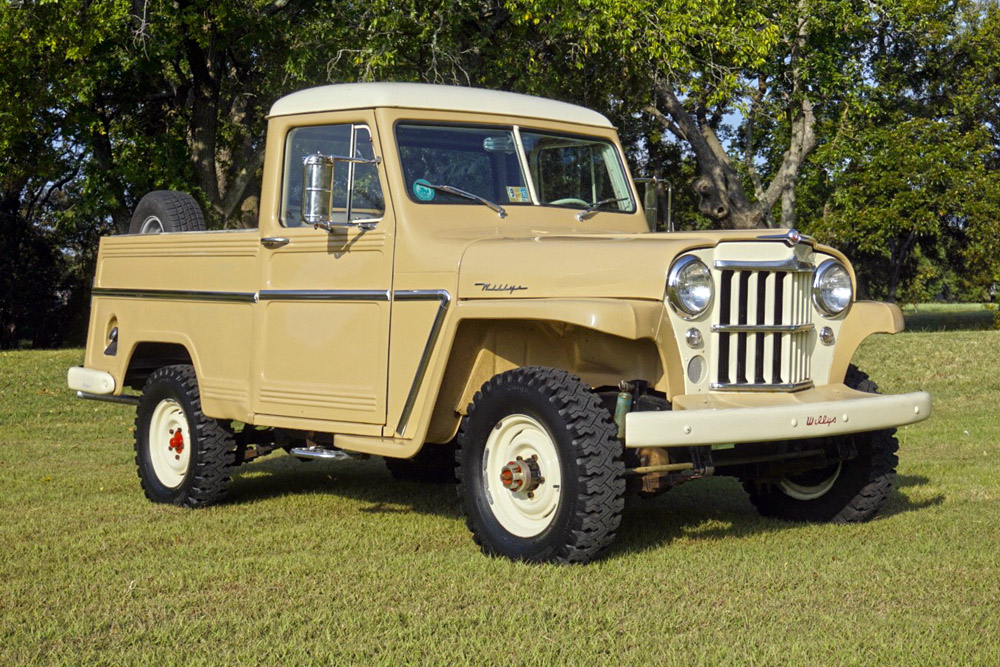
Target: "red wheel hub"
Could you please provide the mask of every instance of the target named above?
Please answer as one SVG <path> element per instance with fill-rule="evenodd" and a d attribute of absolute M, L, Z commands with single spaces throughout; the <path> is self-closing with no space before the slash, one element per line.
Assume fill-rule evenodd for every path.
<path fill-rule="evenodd" d="M 178 454 L 182 453 L 184 446 L 184 440 L 182 432 L 180 428 L 177 428 L 174 432 L 169 441 L 168 448 Z"/>

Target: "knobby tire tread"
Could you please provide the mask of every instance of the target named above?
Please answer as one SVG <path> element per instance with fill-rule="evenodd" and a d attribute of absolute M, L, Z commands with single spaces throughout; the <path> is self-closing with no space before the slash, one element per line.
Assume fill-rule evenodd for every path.
<path fill-rule="evenodd" d="M 469 424 L 484 401 L 507 385 L 521 384 L 540 392 L 559 411 L 576 451 L 575 468 L 581 487 L 570 529 L 553 557 L 544 559 L 560 563 L 585 563 L 595 558 L 614 541 L 624 507 L 625 484 L 621 442 L 617 439 L 617 428 L 600 400 L 578 377 L 560 369 L 533 366 L 519 368 L 494 376 L 477 392 L 460 425 L 456 455 L 456 476 L 458 480 L 458 495 L 463 501 L 466 524 L 482 551 L 489 555 L 499 555 L 481 536 L 474 516 L 467 503 L 467 486 L 476 480 L 466 480 L 463 470 L 463 458 L 469 447 L 479 445 L 468 441 Z"/>
<path fill-rule="evenodd" d="M 829 517 L 814 517 L 807 507 L 788 497 L 775 484 L 759 484 L 751 480 L 744 480 L 743 485 L 754 505 L 763 516 L 799 521 L 825 520 L 834 523 L 856 523 L 868 521 L 876 515 L 888 499 L 892 490 L 898 461 L 897 453 L 899 445 L 895 428 L 857 434 L 853 437 L 867 436 L 868 440 L 863 449 L 859 448 L 858 457 L 850 462 L 856 465 L 868 465 L 866 481 L 838 512 Z M 844 382 L 848 387 L 868 393 L 878 393 L 877 384 L 866 374 L 851 363 L 848 369 Z"/>
<path fill-rule="evenodd" d="M 150 374 L 142 394 L 147 395 L 149 388 L 159 382 L 176 383 L 189 400 L 193 414 L 188 415 L 190 428 L 196 433 L 192 446 L 197 446 L 198 456 L 192 454 L 193 478 L 188 490 L 173 502 L 178 505 L 193 508 L 207 507 L 225 500 L 231 481 L 231 471 L 235 464 L 235 443 L 232 433 L 223 427 L 217 420 L 207 417 L 201 409 L 200 393 L 194 368 L 189 365 L 174 365 L 162 367 Z M 135 460 L 143 491 L 148 499 L 155 502 L 163 502 L 148 485 L 141 472 L 141 430 L 144 426 L 138 410 L 135 421 Z"/>

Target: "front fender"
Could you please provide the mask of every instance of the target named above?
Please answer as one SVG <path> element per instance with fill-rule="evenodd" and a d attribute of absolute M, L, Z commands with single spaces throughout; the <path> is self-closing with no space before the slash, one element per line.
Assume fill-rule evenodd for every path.
<path fill-rule="evenodd" d="M 850 362 L 862 341 L 870 335 L 877 333 L 886 333 L 893 334 L 903 331 L 905 326 L 902 310 L 895 304 L 871 301 L 858 301 L 853 304 L 841 328 L 829 374 L 830 382 L 838 382 L 843 380 Z"/>

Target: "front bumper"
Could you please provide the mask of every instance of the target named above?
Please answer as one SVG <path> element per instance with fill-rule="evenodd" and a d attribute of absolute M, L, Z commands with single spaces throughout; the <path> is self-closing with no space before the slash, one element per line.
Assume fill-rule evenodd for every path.
<path fill-rule="evenodd" d="M 856 391 L 840 383 L 789 394 L 707 394 L 675 396 L 672 410 L 657 412 L 631 412 L 626 417 L 625 444 L 628 448 L 651 447 L 672 447 L 788 440 L 832 436 L 890 428 L 918 422 L 927 418 L 931 411 L 931 397 L 925 392 L 883 396 Z"/>

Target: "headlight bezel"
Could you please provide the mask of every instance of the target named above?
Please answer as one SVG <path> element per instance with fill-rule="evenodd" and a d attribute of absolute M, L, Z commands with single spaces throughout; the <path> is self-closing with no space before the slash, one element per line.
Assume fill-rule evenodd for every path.
<path fill-rule="evenodd" d="M 812 282 L 812 299 L 814 307 L 824 316 L 830 318 L 836 318 L 845 314 L 849 309 L 855 298 L 855 289 L 850 272 L 844 264 L 838 260 L 830 258 L 824 261 L 815 269 Z M 838 309 L 835 304 L 831 304 L 830 298 L 821 285 L 821 283 L 829 272 L 835 270 L 841 271 L 846 279 L 849 291 L 849 296 L 843 306 Z"/>
<path fill-rule="evenodd" d="M 711 270 L 705 262 L 695 255 L 687 254 L 675 259 L 668 272 L 666 294 L 669 305 L 680 317 L 686 320 L 694 320 L 710 310 L 715 297 L 715 289 L 714 278 Z M 699 265 L 703 270 L 708 279 L 709 295 L 701 308 L 693 307 L 682 298 L 682 288 L 686 287 L 681 281 L 689 270 L 698 269 Z"/>

